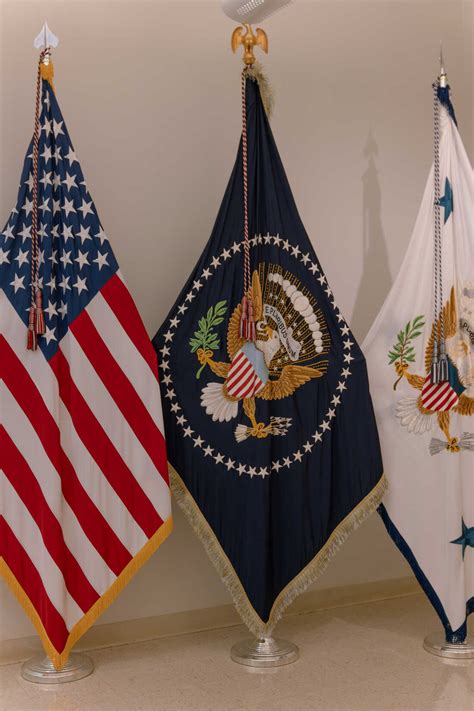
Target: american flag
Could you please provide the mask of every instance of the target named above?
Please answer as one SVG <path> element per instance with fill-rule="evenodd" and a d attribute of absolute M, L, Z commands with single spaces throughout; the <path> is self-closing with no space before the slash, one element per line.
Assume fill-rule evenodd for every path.
<path fill-rule="evenodd" d="M 38 185 L 39 286 L 42 290 L 46 332 L 39 338 L 37 352 L 25 349 L 31 290 L 33 164 L 31 143 L 25 160 L 17 202 L 0 237 L 0 570 L 38 629 L 45 648 L 57 669 L 64 664 L 72 646 L 172 530 L 171 509 L 156 356 L 131 296 L 127 290 L 87 186 L 51 85 L 43 80 L 41 98 Z"/>

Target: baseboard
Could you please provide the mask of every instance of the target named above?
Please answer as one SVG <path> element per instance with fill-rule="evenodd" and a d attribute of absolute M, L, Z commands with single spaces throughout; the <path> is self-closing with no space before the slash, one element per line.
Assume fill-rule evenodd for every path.
<path fill-rule="evenodd" d="M 97 624 L 89 630 L 74 648 L 83 651 L 129 644 L 155 639 L 241 625 L 241 621 L 231 604 L 218 607 L 199 609 L 105 624 Z M 414 577 L 400 578 L 332 588 L 310 591 L 299 596 L 288 610 L 287 615 L 299 615 L 329 609 L 421 594 L 420 589 Z M 41 651 L 41 646 L 37 637 L 24 637 L 0 642 L 0 666 L 20 662 Z"/>

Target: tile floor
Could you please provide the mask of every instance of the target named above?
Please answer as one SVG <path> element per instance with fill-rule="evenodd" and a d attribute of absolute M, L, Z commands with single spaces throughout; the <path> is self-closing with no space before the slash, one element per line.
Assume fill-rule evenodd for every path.
<path fill-rule="evenodd" d="M 19 676 L 20 664 L 0 667 L 0 711 L 123 711 L 314 711 L 380 711 L 386 709 L 409 711 L 425 709 L 440 711 L 474 711 L 474 662 L 445 662 L 425 653 L 421 645 L 424 634 L 437 629 L 437 619 L 422 595 L 358 605 L 287 618 L 279 627 L 278 633 L 300 645 L 301 659 L 293 665 L 275 670 L 255 672 L 232 662 L 229 657 L 230 646 L 245 635 L 244 628 L 237 627 L 90 652 L 97 668 L 90 678 L 54 689 L 25 683 Z"/>

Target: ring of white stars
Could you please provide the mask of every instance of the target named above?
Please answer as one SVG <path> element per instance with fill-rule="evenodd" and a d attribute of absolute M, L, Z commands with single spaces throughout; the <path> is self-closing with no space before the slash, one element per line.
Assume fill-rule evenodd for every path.
<path fill-rule="evenodd" d="M 170 408 L 175 418 L 177 425 L 181 427 L 184 438 L 191 440 L 194 448 L 200 449 L 204 457 L 208 458 L 221 465 L 229 472 L 234 471 L 240 476 L 244 474 L 252 477 L 265 477 L 270 475 L 272 471 L 289 470 L 295 462 L 301 463 L 306 454 L 310 454 L 331 428 L 336 416 L 337 409 L 341 404 L 348 380 L 352 374 L 351 363 L 354 359 L 351 350 L 354 344 L 350 336 L 350 330 L 335 301 L 333 294 L 317 264 L 313 262 L 309 253 L 303 254 L 297 244 L 293 245 L 279 235 L 255 235 L 250 241 L 252 246 L 259 244 L 274 245 L 286 252 L 292 257 L 300 261 L 324 289 L 333 308 L 343 340 L 343 366 L 339 376 L 335 392 L 330 399 L 327 412 L 310 438 L 297 450 L 265 467 L 259 467 L 237 462 L 208 444 L 191 426 L 183 411 L 174 389 L 170 371 L 169 358 L 173 341 L 178 329 L 181 318 L 197 294 L 227 261 L 240 252 L 243 247 L 243 241 L 234 243 L 229 249 L 224 249 L 219 256 L 215 256 L 194 282 L 181 304 L 178 306 L 176 315 L 168 321 L 168 330 L 164 334 L 165 345 L 160 349 L 161 359 L 159 365 L 161 372 L 161 381 L 166 387 L 165 398 L 170 401 Z"/>

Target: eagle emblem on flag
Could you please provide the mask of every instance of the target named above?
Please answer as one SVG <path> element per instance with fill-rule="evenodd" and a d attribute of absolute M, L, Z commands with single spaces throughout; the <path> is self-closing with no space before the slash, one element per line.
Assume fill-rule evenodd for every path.
<path fill-rule="evenodd" d="M 447 381 L 433 384 L 430 374 L 435 336 L 440 327 L 440 319 L 435 320 L 431 327 L 431 332 L 426 345 L 424 356 L 426 376 L 410 373 L 410 363 L 415 361 L 413 341 L 419 336 L 424 325 L 424 318 L 418 315 L 399 333 L 397 341 L 389 353 L 389 363 L 394 365 L 398 377 L 394 389 L 403 378 L 414 389 L 418 391 L 418 395 L 400 399 L 396 407 L 396 414 L 402 426 L 406 427 L 410 433 L 421 434 L 431 430 L 435 420 L 446 439 L 432 438 L 429 448 L 431 454 L 437 454 L 443 450 L 455 453 L 463 449 L 474 451 L 474 434 L 462 432 L 460 436 L 453 436 L 450 430 L 452 412 L 464 416 L 474 415 L 474 288 L 466 286 L 460 288 L 460 314 L 457 313 L 455 288 L 451 289 L 450 297 L 444 307 L 442 316 L 445 330 L 449 377 Z"/>
<path fill-rule="evenodd" d="M 227 332 L 227 352 L 231 362 L 219 362 L 215 360 L 213 350 L 200 347 L 196 352 L 200 364 L 208 365 L 213 374 L 225 379 L 223 383 L 210 382 L 202 389 L 201 404 L 214 421 L 226 422 L 237 417 L 240 402 L 251 425 L 238 424 L 235 430 L 235 437 L 238 443 L 250 437 L 262 439 L 270 435 L 286 435 L 292 420 L 288 417 L 271 417 L 269 424 L 258 422 L 256 416 L 256 399 L 275 400 L 289 397 L 301 386 L 314 378 L 320 378 L 327 370 L 330 339 L 324 316 L 310 291 L 300 285 L 294 276 L 275 265 L 266 266 L 264 262 L 253 272 L 251 293 L 255 311 L 256 331 L 256 342 L 248 342 L 238 334 L 242 307 L 238 303 L 229 320 Z"/>

